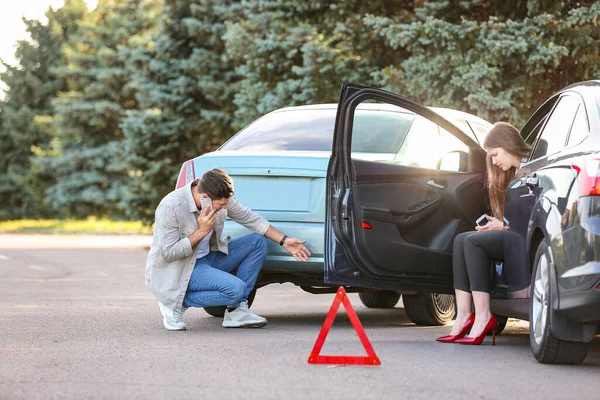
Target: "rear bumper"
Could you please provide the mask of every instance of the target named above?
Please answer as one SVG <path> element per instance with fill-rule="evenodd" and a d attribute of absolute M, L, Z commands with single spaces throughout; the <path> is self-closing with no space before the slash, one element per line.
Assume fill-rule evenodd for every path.
<path fill-rule="evenodd" d="M 600 289 L 597 289 L 597 285 L 595 285 L 590 289 L 581 291 L 564 293 L 561 294 L 559 300 L 559 311 L 570 319 L 583 323 L 591 323 L 600 321 Z"/>
<path fill-rule="evenodd" d="M 281 246 L 273 241 L 269 241 L 267 257 L 263 265 L 263 272 L 313 273 L 323 275 L 324 269 L 324 223 L 288 222 L 271 222 L 272 226 L 279 230 L 288 236 L 300 239 L 306 241 L 305 245 L 311 253 L 311 256 L 307 262 L 298 262 Z M 223 236 L 228 236 L 235 237 L 250 233 L 251 231 L 231 220 L 227 220 L 225 223 Z"/>

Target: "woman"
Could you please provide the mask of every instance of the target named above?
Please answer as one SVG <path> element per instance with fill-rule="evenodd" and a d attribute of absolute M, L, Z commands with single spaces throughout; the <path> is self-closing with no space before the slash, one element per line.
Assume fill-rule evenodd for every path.
<path fill-rule="evenodd" d="M 487 154 L 486 160 L 490 203 L 493 216 L 486 216 L 488 220 L 487 225 L 475 227 L 476 231 L 462 233 L 455 238 L 453 253 L 453 267 L 457 312 L 456 320 L 450 335 L 437 338 L 439 342 L 470 344 L 481 344 L 487 333 L 493 331 L 493 341 L 495 345 L 495 331 L 497 327 L 497 321 L 490 311 L 490 293 L 492 289 L 492 280 L 490 272 L 491 260 L 504 261 L 508 272 L 509 292 L 510 297 L 527 297 L 528 288 L 530 283 L 530 272 L 526 262 L 524 237 L 506 228 L 503 221 L 506 190 L 522 162 L 529 154 L 530 148 L 523 140 L 518 129 L 507 123 L 500 122 L 495 124 L 487 135 L 484 144 Z M 473 301 L 475 313 L 471 313 Z"/>

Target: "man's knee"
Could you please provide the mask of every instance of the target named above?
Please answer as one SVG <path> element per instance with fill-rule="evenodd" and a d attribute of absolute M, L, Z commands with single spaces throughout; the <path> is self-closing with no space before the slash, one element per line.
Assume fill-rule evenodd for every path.
<path fill-rule="evenodd" d="M 238 302 L 243 299 L 247 288 L 245 283 L 241 279 L 236 281 L 232 281 L 226 291 L 226 296 L 227 294 L 229 304 Z"/>
<path fill-rule="evenodd" d="M 268 239 L 263 235 L 257 233 L 252 234 L 255 235 L 253 238 L 255 241 L 255 246 L 257 250 L 258 251 L 263 254 L 266 255 L 268 246 Z"/>

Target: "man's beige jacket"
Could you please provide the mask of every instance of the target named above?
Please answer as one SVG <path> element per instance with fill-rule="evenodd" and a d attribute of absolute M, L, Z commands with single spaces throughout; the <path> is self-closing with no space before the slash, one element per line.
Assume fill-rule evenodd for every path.
<path fill-rule="evenodd" d="M 191 243 L 188 238 L 198 227 L 197 220 L 199 213 L 191 192 L 191 182 L 185 186 L 170 193 L 161 201 L 155 213 L 155 223 L 153 235 L 153 240 L 147 261 L 145 278 L 146 284 L 157 299 L 166 306 L 175 310 L 181 310 L 187 286 L 195 264 L 197 246 L 192 247 Z M 213 235 L 209 242 L 211 251 L 220 251 L 228 255 L 228 244 L 231 239 L 229 236 L 222 238 L 224 223 L 227 217 L 249 229 L 264 236 L 270 225 L 269 221 L 241 204 L 233 196 L 228 202 L 227 208 L 217 212 Z"/>

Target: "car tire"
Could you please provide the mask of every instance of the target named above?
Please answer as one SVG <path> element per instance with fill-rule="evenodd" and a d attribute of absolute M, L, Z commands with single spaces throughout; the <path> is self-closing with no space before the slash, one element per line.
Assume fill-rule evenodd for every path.
<path fill-rule="evenodd" d="M 204 310 L 210 315 L 216 317 L 223 317 L 225 313 L 225 311 L 227 307 L 225 306 L 207 306 L 209 307 L 204 307 Z M 255 297 L 256 293 L 256 289 L 255 289 L 250 292 L 250 293 L 248 297 L 248 305 L 251 306 Z"/>
<path fill-rule="evenodd" d="M 386 291 L 379 291 L 359 292 L 359 297 L 363 305 L 369 308 L 393 308 L 398 302 L 402 294 L 392 291 Z"/>
<path fill-rule="evenodd" d="M 536 252 L 531 284 L 532 290 L 530 305 L 530 346 L 533 354 L 538 362 L 546 364 L 581 364 L 587 355 L 588 347 L 587 343 L 560 340 L 552 335 L 551 310 L 552 299 L 555 294 L 551 282 L 551 275 L 554 269 L 549 252 L 547 240 L 543 239 Z"/>
<path fill-rule="evenodd" d="M 455 318 L 456 310 L 454 295 L 431 293 L 419 293 L 414 295 L 403 295 L 403 301 L 405 310 L 409 319 L 417 325 L 434 326 L 438 326 L 446 324 Z"/>

